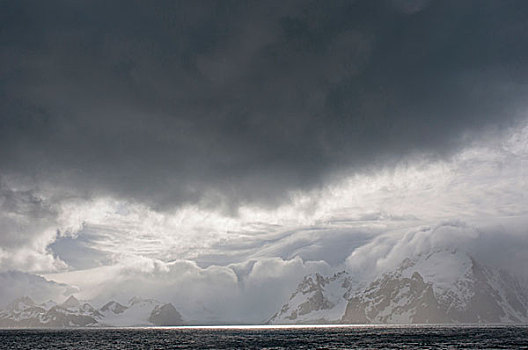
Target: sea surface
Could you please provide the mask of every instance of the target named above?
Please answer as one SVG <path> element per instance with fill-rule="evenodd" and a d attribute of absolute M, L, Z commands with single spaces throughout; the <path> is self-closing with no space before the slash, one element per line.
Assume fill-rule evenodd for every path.
<path fill-rule="evenodd" d="M 528 326 L 510 327 L 466 327 L 425 327 L 409 326 L 399 327 L 377 326 L 346 326 L 344 327 L 200 327 L 93 329 L 31 330 L 0 330 L 0 348 L 5 349 L 528 349 Z"/>

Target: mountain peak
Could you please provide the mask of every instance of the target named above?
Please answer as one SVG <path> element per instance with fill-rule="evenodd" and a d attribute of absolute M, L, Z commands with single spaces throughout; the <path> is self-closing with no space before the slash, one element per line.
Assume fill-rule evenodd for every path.
<path fill-rule="evenodd" d="M 27 308 L 28 307 L 34 306 L 36 305 L 34 301 L 31 298 L 27 296 L 23 296 L 23 297 L 18 298 L 11 302 L 7 307 L 7 309 L 12 310 L 23 310 Z"/>
<path fill-rule="evenodd" d="M 152 324 L 159 326 L 169 326 L 180 325 L 183 323 L 181 315 L 171 303 L 161 305 L 156 305 L 150 315 L 149 320 Z"/>
<path fill-rule="evenodd" d="M 340 318 L 344 312 L 346 307 L 346 301 L 353 285 L 352 281 L 347 272 L 343 271 L 326 277 L 318 273 L 307 275 L 298 286 L 296 290 L 291 296 L 289 300 L 268 322 L 273 324 L 288 323 L 324 323 L 335 320 Z"/>
<path fill-rule="evenodd" d="M 48 310 L 57 305 L 57 303 L 51 299 L 47 301 L 40 304 L 39 306 L 43 307 L 44 309 Z"/>
<path fill-rule="evenodd" d="M 61 304 L 61 306 L 67 308 L 80 306 L 80 303 L 78 299 L 76 299 L 72 294 L 68 299 Z"/>
<path fill-rule="evenodd" d="M 112 300 L 105 304 L 100 310 L 101 312 L 105 312 L 110 311 L 114 313 L 114 314 L 118 314 L 122 313 L 128 309 L 127 307 L 117 302 Z"/>
<path fill-rule="evenodd" d="M 422 282 L 423 284 L 423 279 L 421 275 L 417 272 L 414 272 L 411 277 L 411 280 L 416 280 L 414 281 Z"/>

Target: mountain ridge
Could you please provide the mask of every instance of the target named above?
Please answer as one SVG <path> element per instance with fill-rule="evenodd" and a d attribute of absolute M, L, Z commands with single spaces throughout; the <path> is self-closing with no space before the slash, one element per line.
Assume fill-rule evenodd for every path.
<path fill-rule="evenodd" d="M 494 269 L 479 262 L 466 252 L 455 249 L 437 249 L 432 251 L 403 259 L 397 267 L 365 281 L 355 280 L 345 271 L 326 277 L 318 274 L 306 276 L 279 311 L 270 318 L 269 324 L 321 323 L 382 324 L 405 324 L 512 323 L 528 323 L 528 297 L 526 291 L 514 277 L 503 271 Z"/>
<path fill-rule="evenodd" d="M 98 309 L 88 303 L 79 301 L 72 295 L 61 304 L 51 301 L 39 304 L 35 303 L 30 297 L 26 296 L 16 299 L 9 304 L 4 310 L 0 310 L 0 328 L 51 328 L 84 327 L 161 326 L 178 325 L 183 324 L 182 316 L 171 303 L 162 303 L 156 300 L 136 298 L 131 299 L 127 305 L 123 305 L 113 300 L 108 302 Z"/>

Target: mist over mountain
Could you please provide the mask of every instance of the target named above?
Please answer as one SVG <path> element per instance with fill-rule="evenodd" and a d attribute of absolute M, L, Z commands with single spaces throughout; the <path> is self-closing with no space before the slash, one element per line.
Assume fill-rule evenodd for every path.
<path fill-rule="evenodd" d="M 526 286 L 504 271 L 496 270 L 481 264 L 465 252 L 454 250 L 438 250 L 406 259 L 396 268 L 371 281 L 359 280 L 355 279 L 344 271 L 330 276 L 314 275 L 306 276 L 285 305 L 268 321 L 272 324 L 308 324 L 329 323 L 362 324 L 476 324 L 528 323 L 528 290 Z"/>

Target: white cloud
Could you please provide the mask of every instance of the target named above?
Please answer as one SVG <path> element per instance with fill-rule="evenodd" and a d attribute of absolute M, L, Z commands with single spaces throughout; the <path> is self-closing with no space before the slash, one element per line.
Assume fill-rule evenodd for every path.
<path fill-rule="evenodd" d="M 37 193 L 32 189 L 11 187 L 0 177 L 0 270 L 17 269 L 28 271 L 48 271 L 62 268 L 66 266 L 61 260 L 54 257 L 46 250 L 47 246 L 56 239 L 56 224 L 57 210 L 53 203 Z"/>
<path fill-rule="evenodd" d="M 7 271 L 5 272 L 0 272 L 0 307 L 5 307 L 8 303 L 17 298 L 24 296 L 29 296 L 38 303 L 52 299 L 61 301 L 67 296 L 78 291 L 78 290 L 67 285 L 49 281 L 42 277 L 32 274 L 14 271 Z"/>
<path fill-rule="evenodd" d="M 324 258 L 317 251 L 318 245 L 323 252 L 329 245 L 323 241 L 343 240 L 349 246 L 354 246 L 354 239 L 364 241 L 367 236 L 398 228 L 456 219 L 473 220 L 490 217 L 521 216 L 527 215 L 527 203 L 528 183 L 525 170 L 528 163 L 528 129 L 524 127 L 506 135 L 490 135 L 482 142 L 478 142 L 446 161 L 432 161 L 425 157 L 417 157 L 400 162 L 397 166 L 366 174 L 357 174 L 336 180 L 325 187 L 309 192 L 290 193 L 290 200 L 277 208 L 269 209 L 247 206 L 240 207 L 237 216 L 228 216 L 217 211 L 197 206 L 186 206 L 171 212 L 157 212 L 142 204 L 125 202 L 109 198 L 66 202 L 61 205 L 58 220 L 62 232 L 69 232 L 74 236 L 83 232 L 82 228 L 90 228 L 90 247 L 111 256 L 116 263 L 128 256 L 142 256 L 168 261 L 180 259 L 192 260 L 206 264 L 225 264 L 239 262 L 255 257 L 270 256 L 294 257 L 295 252 Z"/>
<path fill-rule="evenodd" d="M 262 322 L 273 315 L 269 313 L 277 309 L 289 295 L 298 282 L 298 277 L 316 271 L 326 273 L 332 269 L 325 262 L 303 262 L 299 257 L 289 260 L 277 258 L 267 258 L 226 266 L 210 266 L 203 269 L 191 261 L 180 260 L 167 263 L 154 259 L 142 258 L 135 260 L 129 259 L 117 265 L 84 271 L 50 274 L 47 278 L 76 286 L 81 290 L 76 295 L 80 298 L 93 300 L 101 304 L 112 298 L 123 302 L 134 296 L 151 297 L 164 301 L 172 302 L 189 321 L 204 322 Z"/>

